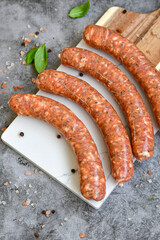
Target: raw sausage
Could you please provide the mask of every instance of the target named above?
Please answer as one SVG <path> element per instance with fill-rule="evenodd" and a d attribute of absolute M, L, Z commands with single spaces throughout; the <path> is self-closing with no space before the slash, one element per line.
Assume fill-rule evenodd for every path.
<path fill-rule="evenodd" d="M 97 79 L 106 86 L 108 90 L 110 90 L 121 107 L 125 113 L 128 121 L 131 132 L 133 152 L 137 160 L 141 161 L 149 158 L 152 156 L 154 148 L 154 136 L 152 124 L 150 116 L 146 107 L 141 97 L 135 88 L 132 84 L 128 79 L 125 74 L 112 63 L 106 59 L 88 50 L 74 47 L 67 47 L 63 49 L 60 55 L 60 59 L 62 64 L 66 66 L 73 67 L 81 71 L 86 72 Z"/>
<path fill-rule="evenodd" d="M 53 70 L 45 70 L 39 74 L 36 80 L 34 81 L 39 89 L 46 92 L 52 93 L 66 97 L 79 104 L 89 113 L 98 125 L 101 130 L 103 134 L 108 147 L 112 166 L 112 175 L 115 180 L 119 182 L 124 182 L 129 181 L 132 177 L 133 173 L 133 169 L 132 152 L 129 139 L 126 130 L 117 114 L 113 108 L 105 98 L 95 89 L 86 82 L 75 77 L 67 74 L 66 73 Z"/>
<path fill-rule="evenodd" d="M 41 96 L 29 94 L 15 94 L 9 99 L 9 104 L 13 111 L 19 115 L 32 117 L 43 121 L 56 127 L 71 145 L 77 157 L 80 176 L 80 182 L 81 192 L 85 198 L 89 199 L 93 199 L 99 201 L 103 199 L 105 195 L 106 188 L 106 184 L 105 177 L 101 161 L 95 143 L 92 138 L 89 132 L 83 123 L 76 116 L 72 111 L 63 105 L 58 102 L 48 98 Z"/>
<path fill-rule="evenodd" d="M 155 67 L 137 47 L 127 39 L 107 28 L 99 26 L 94 25 L 90 25 L 85 28 L 83 35 L 83 38 L 87 44 L 91 46 L 102 50 L 112 55 L 119 61 L 123 63 L 133 75 L 142 88 L 145 92 L 150 102 L 158 124 L 160 130 L 160 74 L 155 68 Z"/>

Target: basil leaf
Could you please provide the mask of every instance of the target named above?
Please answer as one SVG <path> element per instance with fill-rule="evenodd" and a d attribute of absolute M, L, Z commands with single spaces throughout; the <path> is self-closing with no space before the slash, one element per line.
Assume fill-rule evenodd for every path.
<path fill-rule="evenodd" d="M 69 17 L 73 18 L 77 18 L 85 16 L 88 11 L 90 8 L 90 1 L 88 0 L 86 3 L 80 6 L 73 8 L 68 15 Z"/>
<path fill-rule="evenodd" d="M 25 59 L 26 65 L 30 64 L 30 62 L 31 64 L 34 59 L 35 54 L 38 49 L 37 48 L 33 48 L 35 49 L 32 49 L 28 52 L 27 53 Z"/>
<path fill-rule="evenodd" d="M 46 67 L 47 63 L 47 52 L 45 44 L 43 44 L 43 45 L 39 47 L 34 57 L 34 61 L 35 67 L 38 73 L 42 72 Z"/>

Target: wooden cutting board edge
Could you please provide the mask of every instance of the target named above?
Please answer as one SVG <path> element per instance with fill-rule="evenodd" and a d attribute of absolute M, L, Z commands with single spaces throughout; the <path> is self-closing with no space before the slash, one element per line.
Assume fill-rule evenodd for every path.
<path fill-rule="evenodd" d="M 108 26 L 112 23 L 112 19 L 113 19 L 125 10 L 130 12 L 132 11 L 126 10 L 126 9 L 115 6 L 110 8 L 109 8 L 98 21 L 96 24 L 97 25 L 104 26 Z M 159 13 L 160 11 L 160 9 L 156 10 L 155 12 L 147 14 L 143 14 L 133 13 L 138 16 L 139 15 L 145 16 L 151 14 L 155 14 L 156 12 Z M 156 65 L 156 68 L 159 72 L 160 70 L 160 62 Z"/>

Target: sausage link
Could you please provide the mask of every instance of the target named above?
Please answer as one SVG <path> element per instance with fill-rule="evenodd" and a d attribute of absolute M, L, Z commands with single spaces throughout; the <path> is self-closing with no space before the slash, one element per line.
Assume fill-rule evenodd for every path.
<path fill-rule="evenodd" d="M 15 94 L 9 99 L 9 104 L 13 111 L 19 115 L 32 117 L 43 121 L 56 127 L 71 145 L 77 157 L 80 176 L 80 184 L 81 192 L 84 197 L 88 199 L 93 199 L 99 201 L 103 199 L 105 195 L 106 188 L 106 184 L 105 177 L 101 161 L 95 143 L 92 138 L 89 132 L 85 126 L 75 114 L 69 109 L 63 105 L 58 102 L 48 98 L 41 96 L 29 94 Z"/>
<path fill-rule="evenodd" d="M 83 35 L 83 38 L 87 44 L 95 48 L 100 49 L 110 54 L 116 58 L 116 59 L 124 64 L 132 74 L 136 80 L 140 85 L 147 95 L 152 107 L 157 122 L 160 130 L 160 74 L 155 68 L 155 67 L 137 47 L 127 39 L 107 28 L 99 26 L 94 25 L 90 25 L 85 28 Z"/>
<path fill-rule="evenodd" d="M 81 105 L 92 117 L 98 125 L 103 134 L 108 147 L 112 166 L 112 175 L 115 180 L 119 182 L 124 182 L 128 181 L 132 178 L 134 169 L 133 165 L 132 156 L 132 152 L 129 139 L 126 130 L 121 122 L 119 117 L 116 112 L 107 100 L 95 89 L 86 82 L 75 77 L 67 74 L 63 72 L 59 72 L 54 70 L 45 70 L 39 74 L 36 80 L 34 81 L 39 89 L 43 91 L 48 92 L 68 98 L 77 103 Z"/>
<path fill-rule="evenodd" d="M 141 161 L 149 158 L 153 155 L 154 147 L 154 136 L 151 118 L 145 105 L 141 97 L 133 85 L 128 79 L 125 74 L 112 63 L 106 59 L 88 50 L 74 47 L 65 47 L 61 53 L 60 56 L 61 63 L 67 66 L 76 68 L 89 74 L 94 77 L 102 83 L 109 90 L 110 90 L 121 107 L 126 115 L 131 132 L 133 152 L 137 160 Z"/>

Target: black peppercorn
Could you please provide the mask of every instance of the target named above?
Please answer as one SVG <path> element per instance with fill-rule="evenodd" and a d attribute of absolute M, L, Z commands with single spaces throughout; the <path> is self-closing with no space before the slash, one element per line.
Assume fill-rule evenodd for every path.
<path fill-rule="evenodd" d="M 74 173 L 77 171 L 75 169 L 71 169 L 71 172 Z"/>
<path fill-rule="evenodd" d="M 83 74 L 84 73 L 79 73 L 79 77 L 80 75 L 82 78 Z"/>
<path fill-rule="evenodd" d="M 124 14 L 128 11 L 125 9 L 121 12 Z"/>

